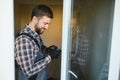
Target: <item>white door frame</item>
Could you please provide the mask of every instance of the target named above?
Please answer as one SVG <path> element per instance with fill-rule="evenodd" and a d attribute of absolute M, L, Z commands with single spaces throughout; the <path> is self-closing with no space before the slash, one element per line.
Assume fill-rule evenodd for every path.
<path fill-rule="evenodd" d="M 62 49 L 61 64 L 61 80 L 68 80 L 68 76 L 67 78 L 68 74 L 68 65 L 69 51 L 68 46 L 69 44 L 68 40 L 69 42 L 69 35 L 70 29 L 69 31 L 70 27 L 69 29 L 70 25 L 71 15 L 71 0 L 63 0 L 63 23 L 62 27 L 63 25 L 62 32 Z"/>
<path fill-rule="evenodd" d="M 13 11 L 14 13 L 13 8 L 14 10 L 13 4 L 14 6 L 13 2 L 14 4 L 13 0 L 0 0 L 0 79 L 3 80 L 14 80 L 14 68 L 15 70 L 14 65 L 14 22 L 13 17 L 14 19 Z"/>
<path fill-rule="evenodd" d="M 112 38 L 111 47 L 110 60 L 109 73 L 108 80 L 118 80 L 119 79 L 119 75 L 120 61 L 120 0 L 115 0 L 114 15 L 113 23 Z"/>

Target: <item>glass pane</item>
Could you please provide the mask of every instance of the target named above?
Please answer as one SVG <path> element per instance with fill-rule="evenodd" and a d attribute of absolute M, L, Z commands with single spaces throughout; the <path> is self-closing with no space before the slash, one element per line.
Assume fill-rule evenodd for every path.
<path fill-rule="evenodd" d="M 71 35 L 70 33 L 71 39 L 71 48 L 69 58 L 70 67 L 69 70 L 69 80 L 108 80 L 109 61 L 110 51 L 111 40 L 112 28 L 113 17 L 114 7 L 114 0 L 90 0 L 92 1 L 84 0 L 73 0 L 73 6 L 71 20 Z"/>

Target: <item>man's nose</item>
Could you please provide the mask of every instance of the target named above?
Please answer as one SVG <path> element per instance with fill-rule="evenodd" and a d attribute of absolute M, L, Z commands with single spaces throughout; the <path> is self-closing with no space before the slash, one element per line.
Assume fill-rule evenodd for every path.
<path fill-rule="evenodd" d="M 48 25 L 47 26 L 46 24 L 45 29 L 48 29 Z"/>

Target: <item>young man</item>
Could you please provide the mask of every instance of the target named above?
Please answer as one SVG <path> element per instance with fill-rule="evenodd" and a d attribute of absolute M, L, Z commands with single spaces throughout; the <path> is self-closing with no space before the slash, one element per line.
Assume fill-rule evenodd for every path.
<path fill-rule="evenodd" d="M 21 29 L 20 35 L 16 38 L 15 43 L 15 59 L 20 69 L 19 68 L 18 75 L 18 80 L 46 80 L 47 76 L 46 75 L 46 65 L 50 63 L 52 58 L 53 59 L 54 59 L 58 57 L 61 51 L 60 49 L 59 49 L 55 46 L 54 45 L 49 47 L 44 46 L 44 45 L 40 36 L 44 31 L 44 30 L 48 29 L 49 24 L 50 24 L 53 17 L 53 13 L 51 9 L 48 6 L 44 5 L 39 5 L 34 8 L 33 8 L 31 16 L 31 21 L 27 24 L 26 24 L 24 29 L 22 31 Z"/>

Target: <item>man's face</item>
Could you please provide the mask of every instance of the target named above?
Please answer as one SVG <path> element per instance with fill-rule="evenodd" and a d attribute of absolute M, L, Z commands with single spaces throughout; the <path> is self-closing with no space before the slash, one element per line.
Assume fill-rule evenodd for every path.
<path fill-rule="evenodd" d="M 71 22 L 72 30 L 76 29 L 77 25 L 77 21 L 76 18 L 72 18 Z"/>
<path fill-rule="evenodd" d="M 38 34 L 42 34 L 44 31 L 44 30 L 48 29 L 49 24 L 50 24 L 52 19 L 46 16 L 41 17 L 37 18 L 38 19 L 36 24 L 35 27 L 36 31 Z"/>

